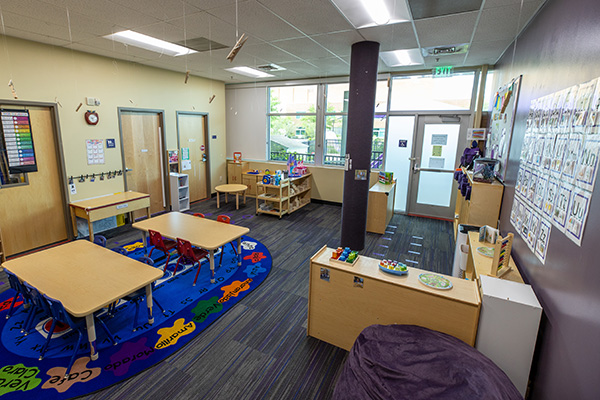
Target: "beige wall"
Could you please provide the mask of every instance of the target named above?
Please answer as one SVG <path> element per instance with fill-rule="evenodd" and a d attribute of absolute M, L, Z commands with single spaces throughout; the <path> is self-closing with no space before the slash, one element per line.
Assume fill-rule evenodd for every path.
<path fill-rule="evenodd" d="M 339 203 L 343 203 L 344 169 L 335 167 L 322 167 L 307 165 L 309 172 L 313 174 L 312 185 L 311 198 L 326 201 Z M 286 163 L 249 161 L 249 168 L 263 171 L 267 169 L 273 172 L 277 170 L 286 170 Z M 378 171 L 371 171 L 370 182 L 371 186 L 378 181 Z"/>
<path fill-rule="evenodd" d="M 117 108 L 121 107 L 164 110 L 164 123 L 168 150 L 177 148 L 176 111 L 188 111 L 205 112 L 209 113 L 209 151 L 212 189 L 220 183 L 220 178 L 226 181 L 225 153 L 226 147 L 225 96 L 223 83 L 193 76 L 184 84 L 185 70 L 180 73 L 140 65 L 132 62 L 108 58 L 18 39 L 0 36 L 0 99 L 14 99 L 7 84 L 12 79 L 20 101 L 59 102 L 58 107 L 66 171 L 68 177 L 123 169 L 121 157 Z M 80 183 L 76 182 L 77 194 L 70 197 L 71 201 L 122 191 L 125 185 L 121 176 L 110 180 Z M 113 149 L 105 149 L 105 165 L 87 166 L 85 139 L 116 139 L 117 147 Z M 98 125 L 90 126 L 85 123 L 84 114 L 87 109 L 97 110 L 100 118 Z M 85 97 L 97 97 L 102 105 L 93 107 L 85 105 Z M 208 100 L 213 94 L 217 95 L 210 105 Z M 79 103 L 84 103 L 79 112 L 75 111 Z M 218 137 L 214 140 L 210 138 L 214 135 Z"/>

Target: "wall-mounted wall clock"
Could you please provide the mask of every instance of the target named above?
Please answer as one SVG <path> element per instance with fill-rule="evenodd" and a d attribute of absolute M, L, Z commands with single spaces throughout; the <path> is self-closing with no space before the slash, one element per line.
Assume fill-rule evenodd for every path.
<path fill-rule="evenodd" d="M 96 125 L 98 122 L 99 121 L 99 117 L 96 111 L 90 111 L 88 110 L 85 114 L 85 121 L 90 125 Z"/>

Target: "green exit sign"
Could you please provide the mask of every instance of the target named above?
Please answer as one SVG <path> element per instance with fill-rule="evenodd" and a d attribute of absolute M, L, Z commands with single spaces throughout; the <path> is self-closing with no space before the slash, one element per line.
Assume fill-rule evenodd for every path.
<path fill-rule="evenodd" d="M 451 66 L 440 66 L 432 69 L 432 74 L 434 78 L 437 77 L 447 77 L 452 76 L 453 71 L 453 67 Z"/>

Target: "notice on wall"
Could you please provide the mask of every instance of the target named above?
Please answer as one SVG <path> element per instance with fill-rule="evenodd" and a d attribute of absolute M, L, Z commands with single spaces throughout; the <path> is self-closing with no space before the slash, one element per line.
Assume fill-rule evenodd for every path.
<path fill-rule="evenodd" d="M 37 172 L 37 166 L 29 113 L 29 110 L 12 110 L 0 109 L 1 128 L 3 135 L 4 146 L 8 163 L 8 172 L 11 174 L 16 174 L 28 172 Z"/>
<path fill-rule="evenodd" d="M 446 134 L 432 134 L 431 139 L 431 144 L 434 145 L 440 145 L 444 146 L 447 145 L 448 135 Z"/>
<path fill-rule="evenodd" d="M 103 140 L 91 139 L 86 140 L 87 157 L 87 161 L 88 165 L 105 164 L 104 147 Z"/>
<path fill-rule="evenodd" d="M 436 145 L 432 146 L 432 156 L 437 157 L 441 157 L 442 153 L 443 146 L 439 145 Z"/>
<path fill-rule="evenodd" d="M 189 151 L 189 148 L 181 148 L 181 167 L 182 171 L 188 170 L 192 169 Z"/>
<path fill-rule="evenodd" d="M 525 137 L 522 144 L 520 165 L 515 184 L 515 189 L 510 221 L 541 262 L 545 263 L 551 229 L 555 228 L 580 247 L 582 242 L 598 170 L 600 154 L 600 78 L 575 86 L 532 101 L 526 123 Z"/>
<path fill-rule="evenodd" d="M 434 169 L 444 169 L 445 163 L 445 158 L 441 158 L 431 157 L 429 159 L 429 163 L 428 167 Z"/>

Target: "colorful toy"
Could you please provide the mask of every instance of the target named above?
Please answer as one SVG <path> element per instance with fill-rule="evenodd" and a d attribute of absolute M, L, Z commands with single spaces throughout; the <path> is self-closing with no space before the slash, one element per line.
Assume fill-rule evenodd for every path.
<path fill-rule="evenodd" d="M 240 152 L 234 152 L 233 155 L 233 161 L 237 163 L 241 163 L 242 159 L 242 153 Z"/>
<path fill-rule="evenodd" d="M 344 264 L 348 264 L 353 265 L 358 259 L 358 251 L 353 251 L 348 247 L 344 248 L 338 247 L 337 250 L 333 251 L 330 260 L 337 262 L 343 262 Z"/>
<path fill-rule="evenodd" d="M 514 236 L 512 233 L 508 233 L 508 234 L 505 238 L 499 237 L 496 239 L 496 243 L 494 247 L 494 257 L 491 268 L 490 275 L 500 277 L 511 270 L 512 268 L 509 264 L 511 249 L 512 251 L 512 244 Z"/>
<path fill-rule="evenodd" d="M 393 172 L 386 172 L 380 171 L 379 174 L 379 183 L 386 184 L 392 184 L 393 182 Z"/>
<path fill-rule="evenodd" d="M 398 275 L 405 275 L 408 273 L 408 269 L 407 265 L 403 264 L 402 262 L 390 260 L 381 260 L 379 264 L 380 269 L 385 272 Z"/>
<path fill-rule="evenodd" d="M 262 180 L 263 184 L 270 185 L 271 183 L 271 175 L 267 174 L 264 175 Z"/>

